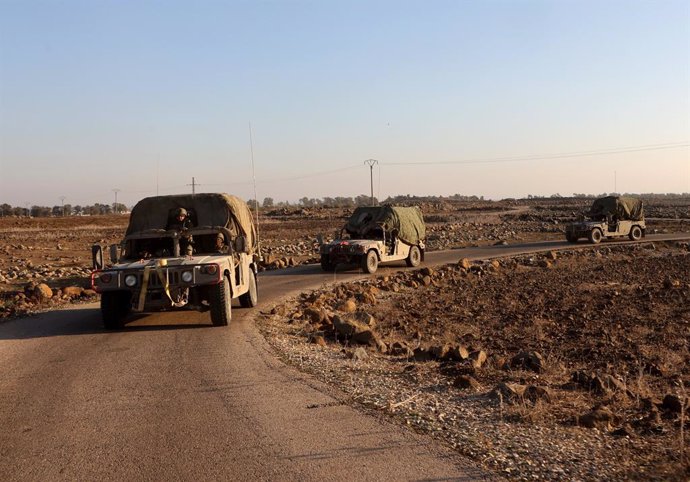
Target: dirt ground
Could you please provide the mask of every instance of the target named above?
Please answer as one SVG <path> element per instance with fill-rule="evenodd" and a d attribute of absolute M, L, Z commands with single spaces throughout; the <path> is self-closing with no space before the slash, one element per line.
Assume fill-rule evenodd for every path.
<path fill-rule="evenodd" d="M 355 404 L 434 435 L 469 456 L 513 479 L 688 479 L 690 454 L 687 395 L 690 390 L 690 253 L 686 244 L 646 244 L 640 246 L 598 247 L 576 252 L 453 265 L 434 270 L 428 268 L 312 292 L 262 317 L 260 326 L 280 357 L 345 390 Z M 59 218 L 0 218 L 0 319 L 20 316 L 66 304 L 97 300 L 97 295 L 90 291 L 91 244 L 113 245 L 121 240 L 129 217 L 125 215 Z M 422 203 L 429 250 L 563 238 L 564 225 L 589 207 L 590 199 L 541 199 L 537 200 Z M 264 211 L 260 226 L 265 270 L 318 261 L 318 234 L 330 239 L 341 228 L 351 210 L 318 208 Z M 647 202 L 648 233 L 690 231 L 690 198 Z"/>
<path fill-rule="evenodd" d="M 594 480 L 631 479 L 686 480 L 690 475 L 690 415 L 690 248 L 687 243 L 649 244 L 633 246 L 597 247 L 589 250 L 452 265 L 436 270 L 428 268 L 318 290 L 264 314 L 262 327 L 285 359 L 338 386 L 352 397 L 352 401 L 443 439 L 458 450 L 515 479 Z"/>

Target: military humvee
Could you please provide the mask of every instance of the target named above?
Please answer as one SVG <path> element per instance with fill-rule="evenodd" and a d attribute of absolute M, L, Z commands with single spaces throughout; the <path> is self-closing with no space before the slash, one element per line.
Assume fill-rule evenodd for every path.
<path fill-rule="evenodd" d="M 424 257 L 425 224 L 419 207 L 400 207 L 386 205 L 374 207 L 357 207 L 335 240 L 329 243 L 321 243 L 320 249 L 322 270 L 333 271 L 338 264 L 358 264 L 365 273 L 374 273 L 380 263 L 405 260 L 408 266 L 418 266 Z"/>
<path fill-rule="evenodd" d="M 628 236 L 630 240 L 640 240 L 646 233 L 646 228 L 642 201 L 633 197 L 607 196 L 595 200 L 590 210 L 586 215 L 588 219 L 584 218 L 580 221 L 571 223 L 566 226 L 565 236 L 568 242 L 575 243 L 581 238 L 586 238 L 593 244 L 599 243 L 602 239 Z"/>
<path fill-rule="evenodd" d="M 217 326 L 227 325 L 231 319 L 231 300 L 238 298 L 242 307 L 255 307 L 258 298 L 257 279 L 258 258 L 257 235 L 249 208 L 243 200 L 227 194 L 198 194 L 148 197 L 142 200 L 133 208 L 125 236 L 121 244 L 109 247 L 112 266 L 104 267 L 102 247 L 96 244 L 91 250 L 95 270 L 92 275 L 92 286 L 101 296 L 101 313 L 106 329 L 118 329 L 123 327 L 127 316 L 132 312 L 145 312 L 190 309 L 209 312 L 212 323 Z M 166 229 L 172 216 L 181 208 L 187 209 L 192 226 L 182 231 Z M 181 251 L 181 244 L 187 248 Z"/>

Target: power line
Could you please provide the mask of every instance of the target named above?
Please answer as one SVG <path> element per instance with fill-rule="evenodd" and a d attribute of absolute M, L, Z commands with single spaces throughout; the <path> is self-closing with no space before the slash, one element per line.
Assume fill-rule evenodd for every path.
<path fill-rule="evenodd" d="M 387 165 L 441 165 L 464 164 L 498 163 L 509 162 L 520 162 L 536 160 L 545 160 L 567 158 L 585 157 L 599 155 L 608 155 L 635 152 L 672 149 L 682 148 L 690 146 L 690 143 L 675 143 L 625 147 L 563 153 L 521 156 L 517 157 L 509 157 L 474 159 L 459 160 L 453 161 L 422 161 L 400 162 L 383 162 Z"/>

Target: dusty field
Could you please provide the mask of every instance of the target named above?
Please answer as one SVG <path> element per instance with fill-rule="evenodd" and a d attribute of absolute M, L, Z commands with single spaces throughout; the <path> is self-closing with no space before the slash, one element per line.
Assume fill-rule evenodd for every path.
<path fill-rule="evenodd" d="M 344 390 L 354 402 L 442 439 L 461 452 L 514 479 L 593 480 L 632 479 L 686 480 L 690 475 L 690 404 L 690 249 L 686 242 L 655 246 L 650 244 L 588 250 L 479 263 L 464 263 L 435 270 L 429 268 L 324 289 L 304 295 L 263 315 L 262 328 L 283 358 Z"/>

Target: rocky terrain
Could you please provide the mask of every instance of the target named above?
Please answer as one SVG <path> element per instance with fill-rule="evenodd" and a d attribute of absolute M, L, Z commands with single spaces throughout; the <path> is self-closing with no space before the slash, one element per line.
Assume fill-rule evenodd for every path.
<path fill-rule="evenodd" d="M 90 248 L 95 242 L 105 246 L 119 242 L 124 234 L 128 220 L 127 215 L 40 218 L 0 217 L 0 318 L 21 315 L 68 302 L 77 302 L 90 298 Z M 487 201 L 449 201 L 420 204 L 427 223 L 427 250 L 435 250 L 493 244 L 502 244 L 562 238 L 565 223 L 587 209 L 591 199 L 554 199 Z M 279 269 L 302 264 L 319 262 L 318 236 L 328 241 L 338 234 L 352 210 L 341 208 L 282 208 L 264 211 L 261 216 L 260 232 L 264 260 L 261 269 Z M 648 222 L 649 232 L 690 231 L 690 201 L 681 199 L 648 202 L 646 211 L 658 217 Z M 46 298 L 47 290 L 38 296 L 35 284 L 45 284 L 52 292 L 52 296 Z M 86 294 L 73 296 L 79 288 L 87 289 Z M 72 294 L 66 295 L 62 290 L 69 287 Z"/>
<path fill-rule="evenodd" d="M 426 268 L 318 290 L 264 312 L 260 325 L 283 358 L 344 390 L 355 403 L 440 438 L 461 452 L 514 479 L 589 480 L 635 479 L 686 480 L 690 475 L 690 416 L 690 249 L 687 243 L 647 244 L 634 246 L 600 247 L 579 251 L 478 262 L 463 261 L 437 269 Z"/>

